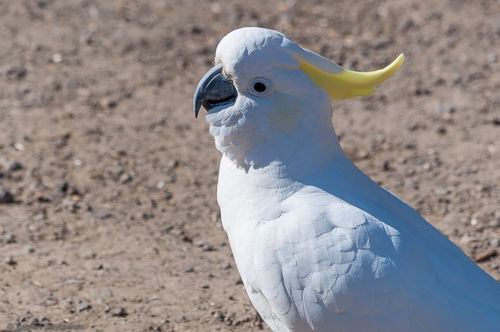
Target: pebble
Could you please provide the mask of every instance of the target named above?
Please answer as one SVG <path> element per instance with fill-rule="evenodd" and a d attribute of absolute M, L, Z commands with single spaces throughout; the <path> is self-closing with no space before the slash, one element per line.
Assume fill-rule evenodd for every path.
<path fill-rule="evenodd" d="M 5 260 L 6 264 L 11 265 L 9 266 L 13 266 L 17 265 L 17 261 L 11 256 L 7 257 Z"/>
<path fill-rule="evenodd" d="M 161 180 L 157 182 L 156 187 L 159 191 L 160 190 L 165 186 L 165 181 Z"/>
<path fill-rule="evenodd" d="M 213 314 L 213 316 L 216 321 L 220 321 L 220 322 L 224 321 L 224 314 L 220 311 L 215 311 Z"/>
<path fill-rule="evenodd" d="M 24 169 L 21 163 L 17 161 L 8 161 L 3 164 L 4 169 L 8 172 L 12 172 Z"/>
<path fill-rule="evenodd" d="M 398 24 L 398 29 L 402 31 L 407 31 L 412 27 L 413 27 L 415 23 L 411 18 L 408 17 L 404 19 Z"/>
<path fill-rule="evenodd" d="M 10 66 L 4 69 L 3 73 L 6 78 L 9 79 L 16 79 L 20 80 L 24 78 L 26 76 L 27 72 L 26 68 L 23 66 L 19 66 L 13 65 L 15 66 Z"/>
<path fill-rule="evenodd" d="M 441 102 L 438 102 L 436 105 L 435 110 L 435 114 L 439 115 L 446 114 L 452 114 L 456 112 L 456 110 L 454 106 L 453 105 Z"/>
<path fill-rule="evenodd" d="M 383 171 L 387 171 L 385 172 L 392 170 L 389 160 L 383 160 L 382 165 L 382 166 Z"/>
<path fill-rule="evenodd" d="M 15 234 L 9 232 L 4 235 L 4 238 L 7 244 L 16 243 L 16 238 Z"/>
<path fill-rule="evenodd" d="M 120 176 L 119 181 L 121 184 L 125 184 L 131 182 L 133 178 L 129 173 L 124 173 Z"/>
<path fill-rule="evenodd" d="M 440 135 L 444 135 L 447 134 L 447 129 L 443 126 L 438 126 L 436 130 L 438 134 L 439 133 Z"/>
<path fill-rule="evenodd" d="M 23 247 L 24 252 L 30 254 L 30 253 L 34 253 L 35 251 L 35 249 L 31 246 L 27 245 Z"/>
<path fill-rule="evenodd" d="M 62 179 L 60 179 L 55 182 L 55 188 L 61 192 L 66 193 L 69 187 L 69 183 L 66 180 Z"/>
<path fill-rule="evenodd" d="M 106 210 L 101 210 L 99 211 L 93 211 L 89 212 L 89 216 L 95 218 L 95 219 L 99 219 L 104 220 L 109 218 L 112 217 L 112 213 Z"/>
<path fill-rule="evenodd" d="M 369 158 L 370 156 L 369 152 L 363 149 L 361 149 L 357 151 L 355 155 L 356 159 L 361 160 L 363 160 Z"/>
<path fill-rule="evenodd" d="M 15 143 L 14 144 L 14 148 L 19 151 L 23 151 L 24 149 L 24 144 L 17 142 Z"/>
<path fill-rule="evenodd" d="M 213 251 L 216 249 L 210 245 L 211 244 L 206 243 L 204 245 L 203 243 L 202 250 L 205 251 Z"/>
<path fill-rule="evenodd" d="M 76 306 L 76 311 L 79 312 L 86 310 L 87 310 L 91 309 L 91 305 L 86 301 L 79 301 L 77 305 Z"/>
<path fill-rule="evenodd" d="M 60 63 L 62 60 L 63 59 L 61 54 L 59 53 L 55 53 L 54 55 L 53 53 L 51 60 L 55 63 Z"/>
<path fill-rule="evenodd" d="M 15 201 L 14 197 L 10 191 L 6 190 L 0 190 L 0 204 L 7 204 L 14 203 Z"/>
<path fill-rule="evenodd" d="M 114 317 L 124 317 L 128 315 L 127 311 L 122 307 L 115 307 L 110 310 L 110 314 Z"/>
<path fill-rule="evenodd" d="M 56 299 L 51 296 L 47 296 L 43 298 L 43 302 L 45 306 L 52 306 L 57 304 L 58 303 Z"/>
<path fill-rule="evenodd" d="M 500 239 L 495 237 L 490 240 L 490 246 L 492 246 L 494 248 L 500 247 Z"/>
<path fill-rule="evenodd" d="M 198 247 L 201 247 L 206 244 L 206 242 L 202 240 L 198 241 L 194 244 Z"/>

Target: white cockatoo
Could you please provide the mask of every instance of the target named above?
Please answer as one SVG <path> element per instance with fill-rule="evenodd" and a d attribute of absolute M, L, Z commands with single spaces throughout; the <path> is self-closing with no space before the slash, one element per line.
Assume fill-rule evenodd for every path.
<path fill-rule="evenodd" d="M 500 284 L 483 271 L 450 241 L 421 217 L 416 211 L 362 173 L 346 156 L 340 146 L 331 122 L 331 100 L 369 95 L 377 85 L 391 76 L 405 60 L 403 54 L 384 69 L 366 73 L 350 71 L 298 45 L 281 33 L 263 28 L 243 28 L 231 32 L 220 41 L 216 51 L 216 65 L 200 81 L 194 97 L 194 111 L 197 116 L 202 104 L 208 112 L 206 117 L 217 148 L 222 154 L 219 174 L 217 199 L 220 206 L 223 226 L 227 233 L 238 269 L 251 302 L 273 331 L 437 331 L 500 331 Z"/>

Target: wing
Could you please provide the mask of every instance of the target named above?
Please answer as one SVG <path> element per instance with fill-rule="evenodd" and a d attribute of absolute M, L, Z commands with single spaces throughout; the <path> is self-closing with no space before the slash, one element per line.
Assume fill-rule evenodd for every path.
<path fill-rule="evenodd" d="M 398 232 L 358 209 L 315 189 L 306 187 L 282 203 L 282 212 L 279 218 L 261 222 L 257 229 L 244 233 L 255 234 L 255 239 L 249 242 L 253 244 L 245 260 L 252 264 L 238 264 L 248 292 L 253 303 L 266 321 L 276 330 L 282 330 L 272 325 L 278 321 L 284 323 L 282 329 L 305 330 L 315 329 L 320 331 L 332 326 L 329 317 L 335 318 L 335 326 L 353 326 L 353 318 L 360 331 L 373 325 L 369 318 L 361 322 L 356 316 L 372 317 L 375 313 L 405 309 L 406 304 L 401 295 L 401 283 L 397 281 L 396 257 L 399 240 Z M 382 306 L 379 300 L 383 294 L 385 302 Z M 241 256 L 240 252 L 234 256 Z"/>
<path fill-rule="evenodd" d="M 266 322 L 276 331 L 310 331 L 353 331 L 466 331 L 479 326 L 492 327 L 494 322 L 498 323 L 498 313 L 489 305 L 476 300 L 468 294 L 462 294 L 445 283 L 448 273 L 439 274 L 446 264 L 442 259 L 428 258 L 428 251 L 418 238 L 394 228 L 364 211 L 314 187 L 305 187 L 282 203 L 280 216 L 274 220 L 261 221 L 255 230 L 244 232 L 256 236 L 248 242 L 254 244 L 246 250 L 247 264 L 238 264 L 251 300 Z M 467 313 L 475 312 L 476 321 L 460 317 Z"/>

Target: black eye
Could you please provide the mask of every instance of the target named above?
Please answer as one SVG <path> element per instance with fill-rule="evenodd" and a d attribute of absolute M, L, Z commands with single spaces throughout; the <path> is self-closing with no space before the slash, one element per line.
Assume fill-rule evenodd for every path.
<path fill-rule="evenodd" d="M 261 82 L 258 82 L 254 83 L 254 84 L 253 88 L 256 92 L 261 93 L 265 92 L 267 88 L 265 84 Z"/>
<path fill-rule="evenodd" d="M 261 97 L 267 95 L 271 92 L 272 88 L 272 84 L 268 79 L 261 77 L 257 77 L 250 81 L 249 88 L 250 91 L 253 95 Z"/>

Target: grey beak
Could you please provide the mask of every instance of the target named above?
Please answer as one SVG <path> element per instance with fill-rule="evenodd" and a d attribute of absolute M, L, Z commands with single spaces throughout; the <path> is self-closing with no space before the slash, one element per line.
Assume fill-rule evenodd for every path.
<path fill-rule="evenodd" d="M 208 111 L 216 106 L 227 105 L 234 103 L 237 97 L 237 91 L 232 82 L 232 81 L 222 74 L 222 64 L 218 64 L 208 71 L 199 82 L 194 95 L 193 108 L 196 118 L 202 105 Z"/>

